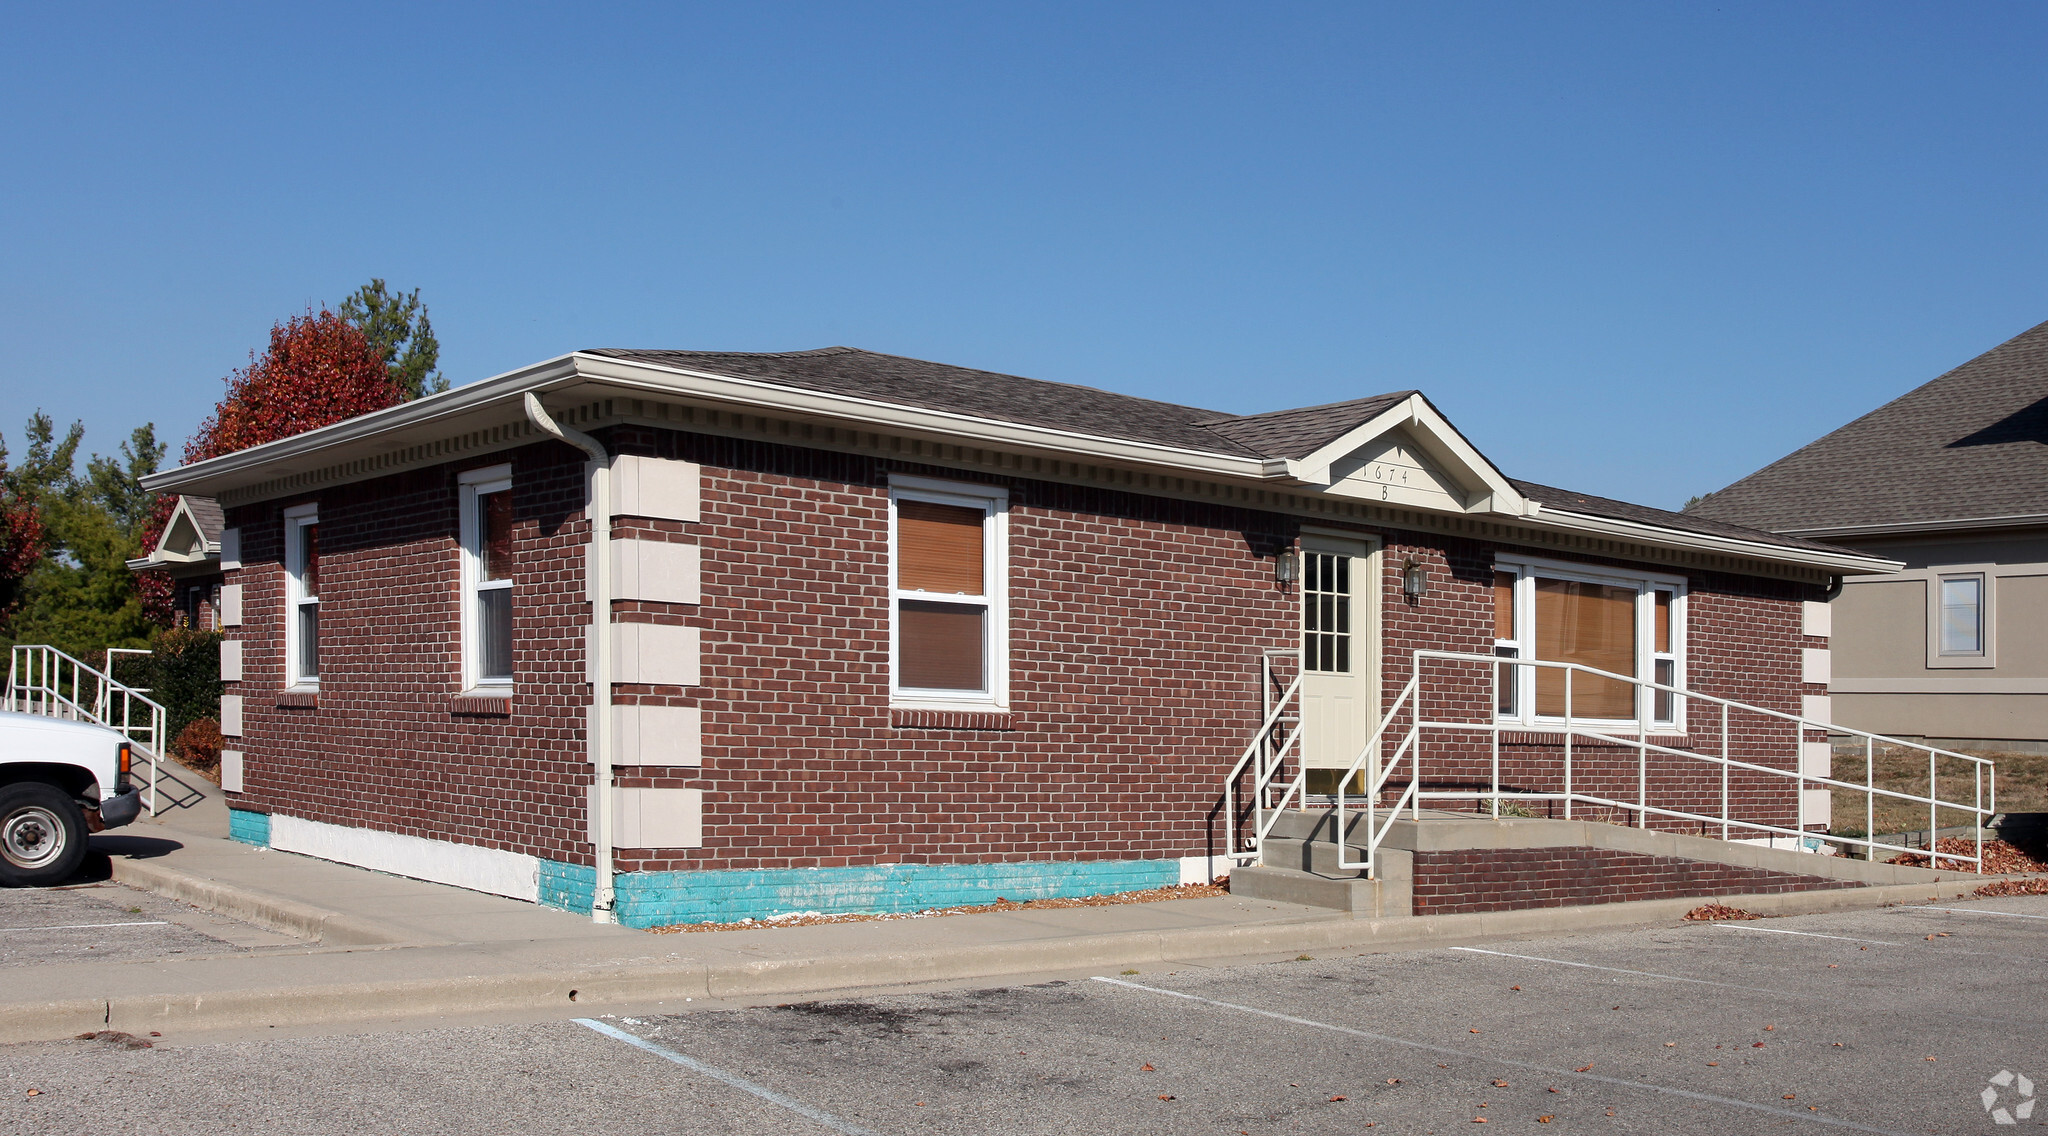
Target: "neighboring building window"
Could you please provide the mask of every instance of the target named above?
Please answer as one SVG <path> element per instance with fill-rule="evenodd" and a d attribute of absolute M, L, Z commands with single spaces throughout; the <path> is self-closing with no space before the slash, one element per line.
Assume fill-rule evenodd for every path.
<path fill-rule="evenodd" d="M 1303 553 L 1303 619 L 1305 656 L 1303 666 L 1305 670 L 1321 673 L 1349 674 L 1351 670 L 1352 626 L 1350 608 L 1352 597 L 1350 576 L 1351 556 L 1309 551 Z"/>
<path fill-rule="evenodd" d="M 1944 656 L 1980 657 L 1986 654 L 1985 587 L 1987 578 L 1981 574 L 1938 576 L 1939 614 L 1939 653 Z"/>
<path fill-rule="evenodd" d="M 892 601 L 893 693 L 902 700 L 1000 704 L 1005 698 L 1007 673 L 1004 521 L 1007 496 L 998 489 L 906 478 L 892 479 Z"/>
<path fill-rule="evenodd" d="M 284 514 L 286 586 L 286 649 L 289 684 L 305 686 L 317 685 L 319 677 L 319 617 L 321 584 L 317 505 L 305 505 L 287 509 Z"/>
<path fill-rule="evenodd" d="M 1495 655 L 1573 664 L 1675 687 L 1683 684 L 1684 582 L 1676 578 L 1584 566 L 1502 559 L 1494 577 Z M 1638 688 L 1630 683 L 1577 672 L 1570 677 L 1570 717 L 1631 722 L 1645 709 L 1658 725 L 1678 725 L 1679 699 L 1665 691 L 1647 692 L 1645 707 L 1637 707 Z M 1501 716 L 1529 720 L 1566 717 L 1566 672 L 1558 668 L 1502 667 L 1497 711 Z"/>
<path fill-rule="evenodd" d="M 463 647 L 465 688 L 509 685 L 513 678 L 512 624 L 513 540 L 512 492 L 508 465 L 463 473 L 461 490 Z"/>

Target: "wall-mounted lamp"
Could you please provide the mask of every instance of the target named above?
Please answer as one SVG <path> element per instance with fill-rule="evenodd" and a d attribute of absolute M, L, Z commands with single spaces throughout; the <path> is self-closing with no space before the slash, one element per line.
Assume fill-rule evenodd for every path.
<path fill-rule="evenodd" d="M 1426 594 L 1428 587 L 1428 579 L 1426 565 L 1411 559 L 1404 564 L 1403 571 L 1402 589 L 1405 596 L 1413 598 Z"/>
<path fill-rule="evenodd" d="M 1276 556 L 1274 572 L 1276 582 L 1284 585 L 1295 582 L 1300 577 L 1300 561 L 1298 551 L 1291 547 L 1280 549 Z"/>

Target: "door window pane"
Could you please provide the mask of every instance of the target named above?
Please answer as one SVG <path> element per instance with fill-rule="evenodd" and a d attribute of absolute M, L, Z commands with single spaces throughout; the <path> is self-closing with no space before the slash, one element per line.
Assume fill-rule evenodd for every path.
<path fill-rule="evenodd" d="M 1303 620 L 1304 669 L 1322 673 L 1349 673 L 1351 669 L 1351 630 L 1350 557 L 1311 552 L 1304 555 Z"/>
<path fill-rule="evenodd" d="M 1623 675 L 1636 675 L 1636 589 L 1602 584 L 1539 577 L 1535 582 L 1536 657 L 1542 660 L 1575 663 Z M 1635 717 L 1633 685 L 1576 672 L 1571 679 L 1572 716 L 1617 719 Z M 1565 671 L 1539 668 L 1536 677 L 1538 714 L 1561 717 L 1565 712 Z"/>
<path fill-rule="evenodd" d="M 1983 634 L 1982 603 L 1983 581 L 1981 577 L 1946 578 L 1940 581 L 1941 618 L 1940 623 L 1941 653 L 1945 655 L 1983 655 Z"/>
<path fill-rule="evenodd" d="M 986 607 L 971 605 L 949 604 L 904 600 L 898 604 L 898 684 L 902 688 L 980 692 L 986 689 L 984 672 Z"/>

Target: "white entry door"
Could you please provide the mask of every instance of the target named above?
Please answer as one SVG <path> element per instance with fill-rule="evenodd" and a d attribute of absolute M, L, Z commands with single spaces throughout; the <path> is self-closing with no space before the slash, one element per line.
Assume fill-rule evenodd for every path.
<path fill-rule="evenodd" d="M 1302 542 L 1301 611 L 1303 765 L 1310 771 L 1305 788 L 1309 793 L 1334 794 L 1341 771 L 1349 766 L 1369 739 L 1376 719 L 1377 630 L 1373 616 L 1377 591 L 1376 557 L 1367 543 L 1305 536 Z M 1375 771 L 1367 767 L 1346 791 L 1358 792 Z"/>

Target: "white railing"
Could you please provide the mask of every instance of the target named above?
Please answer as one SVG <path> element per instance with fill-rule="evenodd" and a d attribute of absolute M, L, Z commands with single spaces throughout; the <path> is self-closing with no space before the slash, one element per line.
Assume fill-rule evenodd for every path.
<path fill-rule="evenodd" d="M 1332 829 L 1341 867 L 1373 873 L 1375 853 L 1403 809 L 1419 820 L 1426 798 L 1488 801 L 1493 818 L 1502 816 L 1502 801 L 1557 801 L 1569 819 L 1578 805 L 1619 811 L 1645 827 L 1653 816 L 1717 827 L 1723 840 L 1740 833 L 1805 839 L 1804 790 L 1811 788 L 1864 794 L 1866 826 L 1862 837 L 1828 834 L 1828 843 L 1865 848 L 1871 860 L 1880 852 L 1923 854 L 1923 850 L 1876 840 L 1876 804 L 1879 797 L 1927 807 L 1930 833 L 1938 829 L 1941 810 L 1970 814 L 1975 831 L 1975 855 L 1940 852 L 1939 861 L 1971 864 L 1982 873 L 1985 822 L 1995 813 L 1996 767 L 1994 761 L 1582 665 L 1418 649 L 1408 683 L 1386 711 L 1373 735 L 1337 781 Z M 1490 770 L 1486 788 L 1423 789 L 1426 731 L 1488 735 Z M 1485 666 L 1493 676 L 1490 702 L 1460 720 L 1431 720 L 1424 712 L 1420 683 L 1425 662 Z M 1715 813 L 1653 804 L 1649 759 L 1653 754 L 1718 771 L 1719 799 Z M 1556 736 L 1562 747 L 1552 770 L 1556 789 L 1502 788 L 1501 734 Z M 1741 817 L 1731 781 L 1738 772 L 1791 783 L 1797 828 Z M 1574 739 L 1596 742 L 1606 751 L 1595 762 L 1611 766 L 1613 748 L 1634 749 L 1636 757 L 1634 800 L 1585 791 Z M 1865 781 L 1861 784 L 1806 772 L 1803 754 L 1809 732 L 1863 738 Z M 1503 673 L 1525 698 L 1536 684 L 1519 680 L 1524 668 L 1563 671 L 1561 716 L 1500 715 Z M 1785 731 L 1789 768 L 1740 759 L 1731 754 L 1731 714 L 1753 715 Z M 1573 715 L 1575 674 L 1630 687 L 1637 711 L 1633 721 Z M 1875 769 L 1878 746 L 1927 754 L 1928 790 L 1923 794 L 1877 786 Z M 1346 836 L 1347 784 L 1363 770 L 1371 779 L 1363 794 L 1363 840 Z M 1966 763 L 1971 783 L 1968 802 L 1942 797 L 1939 764 L 1945 760 Z M 1712 753 L 1653 742 L 1657 734 L 1676 735 L 1718 734 Z M 1382 756 L 1390 730 L 1405 714 L 1408 724 L 1394 753 Z M 1405 771 L 1405 783 L 1391 804 L 1380 804 L 1389 784 Z M 1741 746 L 1748 751 L 1776 744 L 1752 730 Z M 1279 803 L 1298 798 L 1308 770 L 1302 769 Z M 1452 684 L 1466 704 L 1485 684 Z M 1658 694 L 1667 695 L 1668 720 L 1657 714 Z M 1363 848 L 1364 860 L 1350 862 L 1347 847 Z M 1466 746 L 1453 760 L 1469 765 L 1472 751 Z M 1708 723 L 1686 722 L 1706 707 Z M 1695 783 L 1666 793 L 1696 794 Z M 1930 835 L 1929 864 L 1937 862 Z"/>
<path fill-rule="evenodd" d="M 150 816 L 158 814 L 159 755 L 163 752 L 166 714 L 163 706 L 106 674 L 48 645 L 15 645 L 11 653 L 5 709 L 70 720 L 91 722 L 118 731 L 132 743 L 131 777 L 136 763 L 146 765 L 147 771 L 141 782 L 144 804 Z"/>
<path fill-rule="evenodd" d="M 1289 755 L 1299 756 L 1302 738 L 1299 694 L 1302 682 L 1298 649 L 1268 649 L 1261 654 L 1262 721 L 1224 783 L 1225 855 L 1241 859 L 1257 856 L 1257 848 L 1280 817 L 1284 801 L 1300 791 L 1300 779 L 1282 785 L 1279 800 L 1273 798 L 1275 782 L 1284 769 Z M 1252 834 L 1240 838 L 1237 783 L 1249 770 L 1253 782 L 1250 791 Z M 1292 679 L 1282 685 L 1276 663 L 1284 659 L 1296 660 Z"/>

